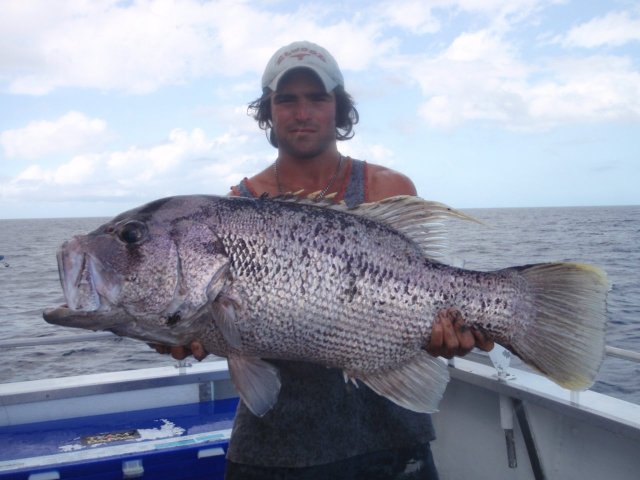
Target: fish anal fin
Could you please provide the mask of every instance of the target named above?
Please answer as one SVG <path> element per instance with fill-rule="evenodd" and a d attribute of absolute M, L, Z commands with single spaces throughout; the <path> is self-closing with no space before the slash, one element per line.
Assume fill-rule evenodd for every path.
<path fill-rule="evenodd" d="M 449 374 L 446 364 L 441 360 L 421 351 L 409 361 L 397 368 L 373 374 L 354 375 L 378 394 L 409 410 L 422 413 L 432 413 L 436 411 L 449 379 Z"/>
<path fill-rule="evenodd" d="M 243 356 L 234 354 L 228 357 L 228 361 L 229 369 L 232 381 L 238 392 L 240 397 L 254 415 L 262 417 L 274 406 L 277 401 L 281 385 L 279 373 L 277 367 L 259 358 Z"/>

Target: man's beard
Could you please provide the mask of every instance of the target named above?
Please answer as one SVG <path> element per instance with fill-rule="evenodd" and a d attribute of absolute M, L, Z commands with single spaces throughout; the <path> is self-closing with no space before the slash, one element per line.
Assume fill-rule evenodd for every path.
<path fill-rule="evenodd" d="M 320 155 L 333 146 L 336 140 L 334 131 L 332 133 L 318 139 L 314 144 L 298 147 L 294 142 L 290 142 L 287 137 L 282 138 L 276 137 L 278 145 L 278 149 L 295 158 L 302 160 L 312 159 Z"/>

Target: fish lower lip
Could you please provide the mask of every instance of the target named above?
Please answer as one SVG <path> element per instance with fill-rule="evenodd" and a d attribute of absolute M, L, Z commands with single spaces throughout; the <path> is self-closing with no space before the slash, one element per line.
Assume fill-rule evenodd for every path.
<path fill-rule="evenodd" d="M 94 331 L 103 330 L 109 330 L 117 327 L 123 323 L 122 318 L 116 312 L 108 311 L 94 311 L 74 310 L 64 306 L 44 309 L 43 318 L 50 324 L 68 327 L 89 329 Z"/>

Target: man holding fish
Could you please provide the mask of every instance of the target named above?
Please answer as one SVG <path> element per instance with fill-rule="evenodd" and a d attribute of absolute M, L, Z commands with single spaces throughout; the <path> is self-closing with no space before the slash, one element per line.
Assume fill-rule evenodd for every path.
<path fill-rule="evenodd" d="M 377 479 L 438 479 L 429 444 L 435 436 L 429 415 L 409 411 L 374 393 L 365 386 L 344 382 L 342 372 L 309 363 L 277 361 L 282 387 L 276 406 L 263 417 L 254 416 L 243 403 L 239 407 L 229 449 L 226 479 Z M 322 47 L 302 40 L 279 49 L 269 61 L 262 79 L 263 95 L 250 105 L 250 109 L 278 153 L 276 161 L 260 173 L 232 188 L 232 195 L 258 197 L 264 194 L 274 197 L 291 192 L 344 202 L 350 206 L 365 202 L 373 202 L 397 195 L 416 195 L 415 186 L 409 178 L 391 169 L 343 156 L 338 150 L 337 141 L 351 139 L 358 116 L 353 100 L 345 90 L 343 76 L 334 58 Z M 489 351 L 494 343 L 477 330 L 467 328 L 461 314 L 455 309 L 446 309 L 438 314 L 428 342 L 424 347 L 431 355 L 448 357 L 466 355 L 474 346 Z M 207 355 L 200 342 L 192 342 L 190 349 L 157 347 L 160 352 L 170 352 L 178 359 L 191 353 L 200 360 Z"/>
<path fill-rule="evenodd" d="M 341 155 L 336 141 L 351 139 L 358 117 L 336 62 L 325 49 L 309 42 L 297 42 L 279 49 L 269 62 L 262 79 L 263 95 L 249 107 L 279 153 L 273 165 L 232 188 L 232 196 L 193 195 L 162 198 L 123 213 L 88 234 L 75 236 L 60 247 L 57 262 L 66 303 L 44 310 L 44 320 L 57 325 L 111 332 L 150 343 L 175 346 L 156 348 L 179 358 L 191 353 L 200 360 L 210 353 L 227 358 L 231 378 L 241 398 L 227 455 L 226 479 L 438 479 L 429 444 L 436 437 L 428 413 L 436 412 L 449 378 L 448 368 L 436 356 L 463 355 L 475 346 L 488 351 L 496 341 L 565 389 L 582 390 L 592 385 L 604 358 L 608 280 L 604 271 L 588 264 L 553 262 L 523 265 L 485 272 L 457 268 L 438 260 L 441 233 L 437 227 L 442 218 L 470 219 L 466 214 L 442 204 L 417 198 L 413 182 L 397 172 Z"/>

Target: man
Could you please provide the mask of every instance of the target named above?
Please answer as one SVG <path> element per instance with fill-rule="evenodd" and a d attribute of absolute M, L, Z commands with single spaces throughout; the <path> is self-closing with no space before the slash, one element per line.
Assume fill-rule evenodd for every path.
<path fill-rule="evenodd" d="M 263 417 L 256 417 L 240 402 L 229 447 L 226 476 L 227 480 L 274 479 L 438 479 L 428 443 L 435 438 L 429 416 L 408 411 L 377 395 L 363 385 L 357 387 L 344 381 L 340 371 L 302 362 L 274 361 L 280 371 L 282 387 L 276 406 Z M 267 64 L 262 80 L 263 95 L 249 106 L 278 153 L 274 163 L 261 172 L 232 188 L 232 194 L 257 197 L 264 194 L 276 196 L 289 192 L 326 197 L 352 205 L 379 200 L 396 195 L 416 195 L 415 185 L 407 177 L 390 169 L 343 156 L 338 150 L 337 141 L 351 138 L 358 115 L 351 98 L 344 89 L 344 80 L 337 63 L 325 49 L 309 42 L 297 42 L 279 49 Z M 460 314 L 453 309 L 439 313 L 425 349 L 434 356 L 464 355 L 475 346 L 488 350 L 493 346 L 481 333 L 466 328 Z M 197 359 L 207 355 L 198 342 L 191 344 L 191 351 Z M 188 349 L 173 349 L 173 355 L 179 359 L 187 354 Z"/>

